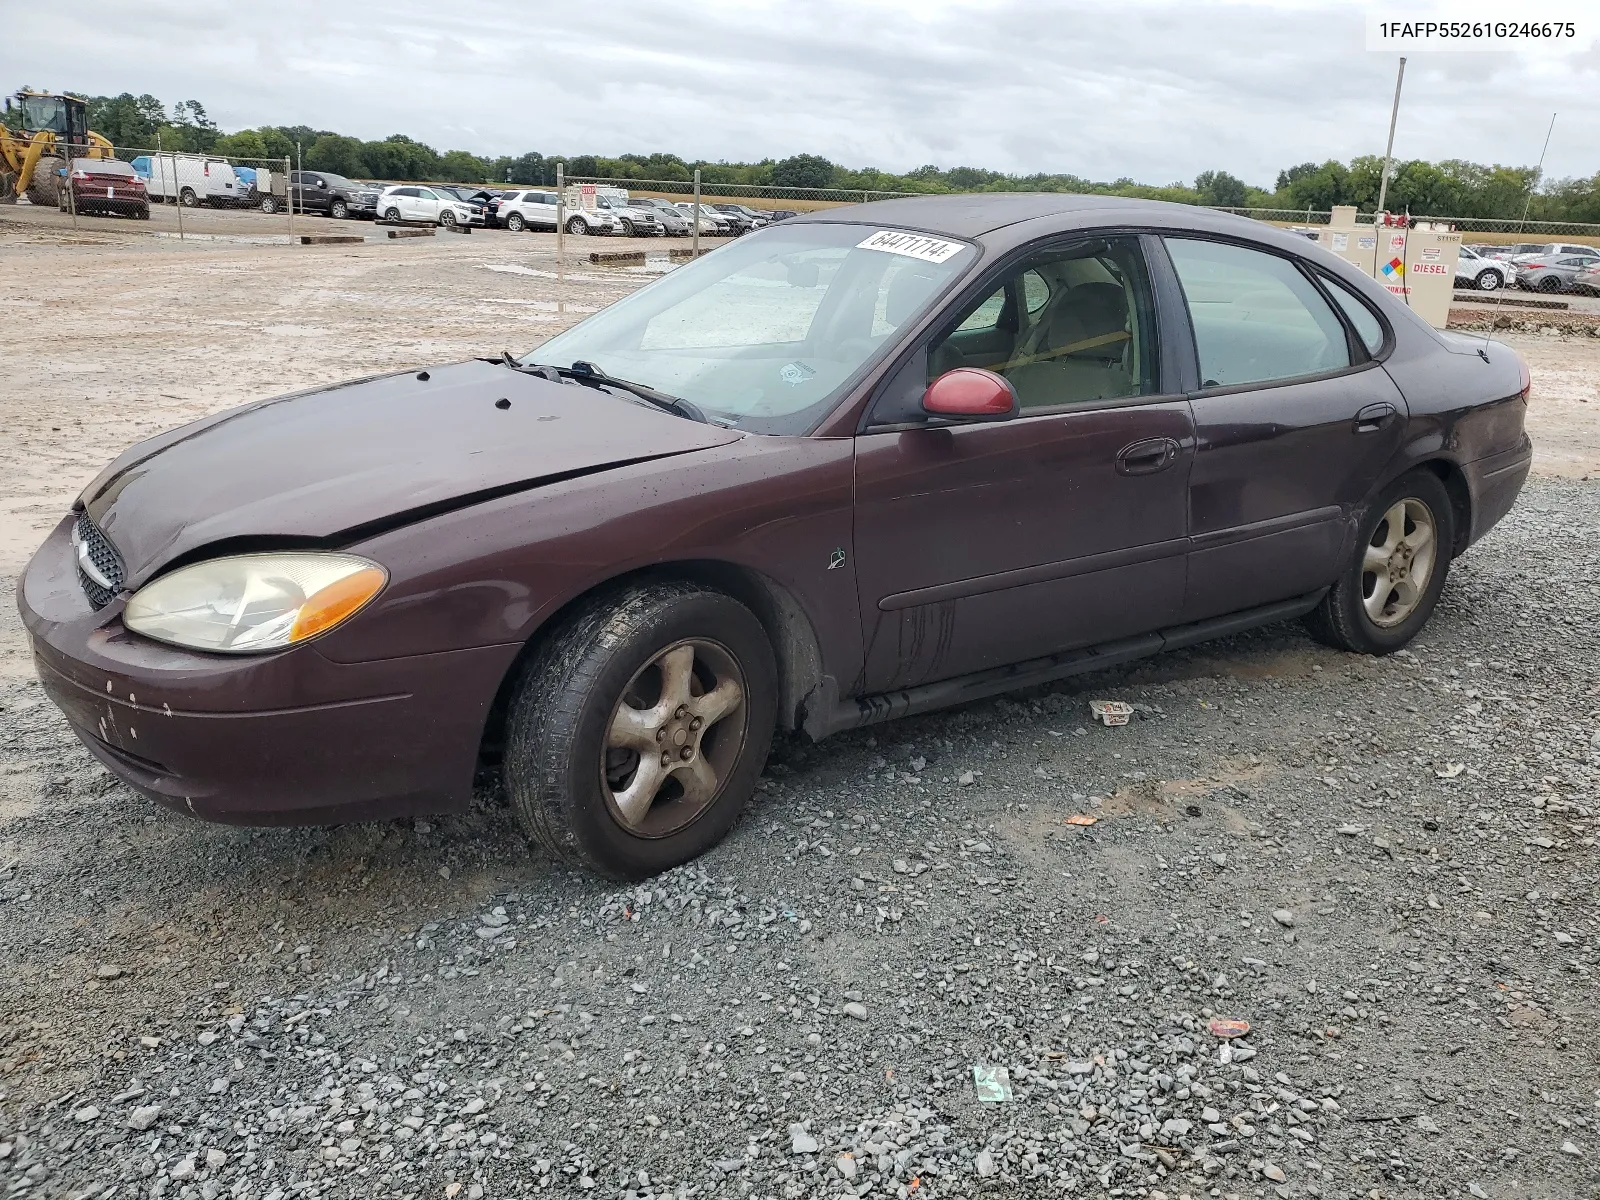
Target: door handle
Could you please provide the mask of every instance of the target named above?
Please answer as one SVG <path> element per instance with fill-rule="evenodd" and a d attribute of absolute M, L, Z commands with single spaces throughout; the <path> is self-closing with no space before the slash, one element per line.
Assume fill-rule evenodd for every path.
<path fill-rule="evenodd" d="M 1398 415 L 1395 405 L 1385 402 L 1381 402 L 1366 406 L 1359 410 L 1355 418 L 1354 429 L 1356 433 L 1369 433 L 1379 431 Z"/>
<path fill-rule="evenodd" d="M 1124 447 L 1116 456 L 1116 470 L 1123 475 L 1137 475 L 1150 474 L 1161 471 L 1176 461 L 1181 447 L 1173 438 L 1162 437 L 1136 441 Z"/>

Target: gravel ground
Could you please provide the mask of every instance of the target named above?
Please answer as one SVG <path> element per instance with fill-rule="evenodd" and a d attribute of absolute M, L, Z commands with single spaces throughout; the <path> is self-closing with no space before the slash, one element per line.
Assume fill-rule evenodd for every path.
<path fill-rule="evenodd" d="M 640 887 L 615 889 L 533 857 L 497 795 L 458 817 L 304 830 L 232 830 L 172 816 L 114 782 L 91 760 L 31 679 L 11 589 L 20 546 L 136 427 L 223 402 L 208 390 L 227 368 L 196 336 L 186 289 L 164 278 L 167 315 L 121 359 L 144 393 L 170 391 L 171 410 L 78 402 L 78 384 L 0 393 L 38 467 L 0 490 L 0 949 L 0 1185 L 10 1197 L 574 1197 L 1053 1196 L 1600 1197 L 1600 920 L 1596 920 L 1600 694 L 1592 631 L 1600 617 L 1600 484 L 1537 476 L 1505 524 L 1457 564 L 1431 626 L 1409 652 L 1379 661 L 1332 652 L 1285 625 L 1063 685 L 778 751 L 754 805 L 726 843 L 695 864 Z M 300 374 L 380 356 L 379 295 L 414 302 L 432 276 L 496 302 L 544 302 L 540 275 L 483 272 L 476 249 L 366 247 L 321 260 L 339 280 L 305 292 L 308 363 L 255 323 L 236 327 L 237 353 Z M 117 305 L 85 256 L 50 296 L 81 299 L 85 338 L 115 337 Z M 483 338 L 486 309 L 418 314 L 406 357 Z M 1127 728 L 1090 725 L 1089 698 L 1126 699 L 1140 708 Z M 244 251 L 185 251 L 173 273 L 233 265 Z M 60 331 L 18 344 L 59 379 Z M 1571 373 L 1574 409 L 1596 379 L 1592 357 Z M 1219 1038 L 1211 1018 L 1248 1020 L 1248 1035 Z M 291 286 L 267 257 L 256 285 Z M 27 247 L 27 267 L 67 250 Z"/>

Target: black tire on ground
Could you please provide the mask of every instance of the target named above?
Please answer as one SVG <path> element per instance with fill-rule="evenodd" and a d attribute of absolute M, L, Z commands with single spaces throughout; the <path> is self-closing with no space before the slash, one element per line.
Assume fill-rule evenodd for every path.
<path fill-rule="evenodd" d="M 621 223 L 621 228 L 623 235 L 631 238 L 636 236 L 635 228 L 631 221 L 624 219 Z"/>
<path fill-rule="evenodd" d="M 347 219 L 349 211 L 347 203 L 341 199 L 335 198 L 330 205 L 329 216 L 334 219 Z"/>
<path fill-rule="evenodd" d="M 1353 556 L 1320 605 L 1303 619 L 1310 636 L 1331 647 L 1382 657 L 1405 647 L 1426 625 L 1446 582 L 1455 538 L 1456 513 L 1448 491 L 1435 473 L 1419 469 L 1399 478 L 1377 495 L 1361 517 Z M 1432 517 L 1434 555 L 1428 577 L 1410 614 L 1389 628 L 1377 624 L 1368 613 L 1365 598 L 1374 591 L 1375 578 L 1365 567 L 1368 550 L 1389 540 L 1388 515 L 1400 504 L 1420 503 Z"/>
<path fill-rule="evenodd" d="M 520 213 L 514 212 L 509 214 L 506 220 L 506 225 L 507 229 L 513 232 L 521 232 L 526 228 L 526 224 Z"/>
<path fill-rule="evenodd" d="M 146 204 L 135 211 L 133 215 L 138 219 L 150 220 L 150 207 Z"/>
<path fill-rule="evenodd" d="M 390 207 L 385 212 L 383 216 L 384 221 L 391 224 L 399 224 L 402 219 L 400 211 L 397 207 Z"/>
<path fill-rule="evenodd" d="M 261 197 L 259 206 L 261 212 L 267 215 L 274 215 L 277 211 L 277 200 L 275 196 L 268 194 Z"/>
<path fill-rule="evenodd" d="M 504 773 L 510 801 L 533 839 L 557 857 L 616 878 L 637 880 L 663 871 L 703 854 L 729 833 L 755 788 L 773 737 L 777 675 L 773 652 L 761 624 L 747 607 L 725 594 L 683 581 L 637 584 L 601 598 L 563 623 L 532 656 L 517 684 L 508 716 Z M 706 727 L 701 749 L 707 762 L 720 753 L 724 758 L 710 801 L 675 826 L 671 782 L 664 785 L 648 816 L 665 818 L 648 835 L 626 827 L 616 809 L 605 772 L 617 769 L 608 756 L 608 735 L 616 708 L 662 654 L 688 640 L 716 645 L 743 677 L 742 703 Z"/>
<path fill-rule="evenodd" d="M 1479 273 L 1474 282 L 1477 289 L 1483 291 L 1490 291 L 1497 290 L 1501 285 L 1503 281 L 1498 271 L 1491 269 L 1486 269 Z"/>
<path fill-rule="evenodd" d="M 54 156 L 44 156 L 38 160 L 26 191 L 29 201 L 39 207 L 59 207 L 62 199 L 61 180 L 57 173 L 65 164 L 62 158 Z"/>
<path fill-rule="evenodd" d="M 582 218 L 575 216 L 567 220 L 566 227 L 567 234 L 580 235 L 588 234 L 588 227 Z"/>
<path fill-rule="evenodd" d="M 1550 275 L 1540 280 L 1537 286 L 1541 292 L 1552 293 L 1560 291 L 1563 285 L 1561 280 L 1558 276 Z"/>
<path fill-rule="evenodd" d="M 16 199 L 15 187 L 18 175 L 8 170 L 0 169 L 0 204 L 10 204 L 15 203 Z"/>
<path fill-rule="evenodd" d="M 180 190 L 179 201 L 184 207 L 195 208 L 199 206 L 200 202 L 198 195 L 192 188 L 185 187 Z"/>

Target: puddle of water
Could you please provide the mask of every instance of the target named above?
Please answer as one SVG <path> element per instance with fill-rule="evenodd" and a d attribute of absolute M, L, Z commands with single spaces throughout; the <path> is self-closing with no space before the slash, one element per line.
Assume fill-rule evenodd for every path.
<path fill-rule="evenodd" d="M 525 275 L 543 279 L 556 280 L 562 278 L 557 273 L 530 268 L 512 264 L 498 264 L 480 263 L 479 267 L 492 271 Z M 569 272 L 564 276 L 567 280 L 583 282 L 602 282 L 604 277 L 587 274 Z"/>

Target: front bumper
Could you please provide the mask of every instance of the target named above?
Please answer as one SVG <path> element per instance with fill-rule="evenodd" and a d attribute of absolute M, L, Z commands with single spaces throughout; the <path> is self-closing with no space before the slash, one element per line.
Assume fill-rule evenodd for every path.
<path fill-rule="evenodd" d="M 98 612 L 90 607 L 77 580 L 69 537 L 71 517 L 56 528 L 28 565 L 18 587 L 18 602 L 41 683 L 82 742 L 114 775 L 163 805 L 210 820 L 245 825 L 315 824 L 461 810 L 467 805 L 488 710 L 518 647 L 493 647 L 351 664 L 332 662 L 312 644 L 265 656 L 226 656 L 185 651 L 132 635 L 122 625 L 120 596 Z"/>

